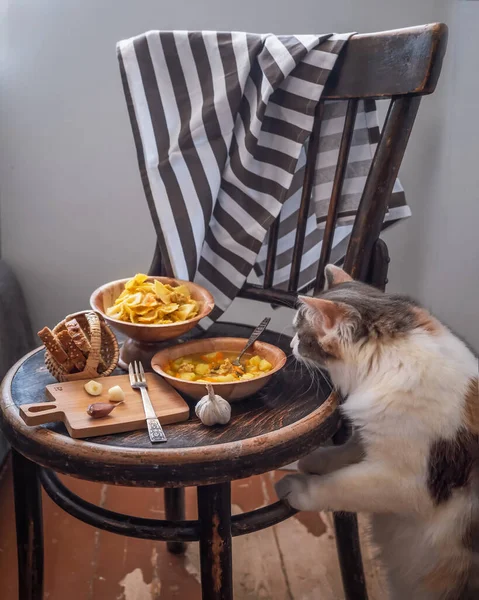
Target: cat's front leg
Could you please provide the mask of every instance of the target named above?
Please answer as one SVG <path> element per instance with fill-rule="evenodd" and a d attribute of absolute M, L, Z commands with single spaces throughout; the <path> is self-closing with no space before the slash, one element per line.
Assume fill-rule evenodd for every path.
<path fill-rule="evenodd" d="M 276 490 L 279 497 L 286 500 L 292 507 L 301 510 L 326 510 L 352 512 L 387 513 L 420 512 L 429 510 L 432 506 L 432 502 L 423 484 L 415 477 L 400 477 L 386 466 L 363 462 L 351 465 L 327 475 L 288 475 L 276 484 Z"/>
<path fill-rule="evenodd" d="M 356 431 L 346 443 L 338 446 L 331 446 L 321 447 L 305 457 L 299 460 L 298 469 L 304 473 L 311 474 L 324 475 L 335 471 L 351 464 L 360 462 L 364 457 L 364 450 L 358 433 Z"/>

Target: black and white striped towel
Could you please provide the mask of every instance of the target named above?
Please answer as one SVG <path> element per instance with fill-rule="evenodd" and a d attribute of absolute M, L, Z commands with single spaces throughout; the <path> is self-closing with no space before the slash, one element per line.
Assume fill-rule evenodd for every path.
<path fill-rule="evenodd" d="M 118 57 L 145 191 L 166 265 L 176 277 L 195 281 L 209 289 L 215 297 L 215 310 L 201 324 L 206 328 L 226 310 L 249 276 L 262 278 L 266 255 L 267 233 L 275 218 L 281 213 L 274 285 L 280 287 L 288 281 L 304 171 L 307 142 L 312 129 L 315 110 L 329 75 L 350 34 L 280 36 L 240 33 L 151 31 L 118 44 Z M 328 102 L 325 106 L 315 180 L 301 268 L 300 287 L 315 278 L 345 115 L 345 102 Z M 374 102 L 360 103 L 340 204 L 339 217 L 333 245 L 339 249 L 349 233 L 379 136 L 377 113 Z M 402 188 L 398 180 L 394 188 L 386 220 L 394 221 L 410 215 Z"/>

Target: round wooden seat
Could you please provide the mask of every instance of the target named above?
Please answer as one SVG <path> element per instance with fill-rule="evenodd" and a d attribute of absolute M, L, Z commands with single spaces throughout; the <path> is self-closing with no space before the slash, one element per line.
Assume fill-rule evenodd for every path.
<path fill-rule="evenodd" d="M 32 351 L 13 367 L 5 379 L 2 390 L 1 409 L 2 429 L 14 448 L 33 462 L 57 471 L 94 481 L 127 485 L 161 487 L 179 487 L 220 483 L 271 470 L 289 463 L 306 454 L 332 436 L 337 426 L 336 398 L 325 381 L 319 385 L 313 384 L 310 375 L 290 357 L 285 367 L 266 387 L 253 397 L 233 404 L 232 419 L 227 427 L 207 428 L 194 416 L 194 403 L 190 401 L 190 419 L 186 422 L 164 426 L 168 442 L 159 446 L 152 445 L 145 430 L 79 440 L 71 439 L 62 423 L 54 423 L 33 427 L 27 426 L 19 415 L 18 405 L 45 401 L 45 385 L 55 382 L 44 366 L 43 349 Z M 225 336 L 248 337 L 251 328 L 219 322 L 208 332 L 208 336 Z M 290 339 L 273 332 L 265 332 L 264 340 L 280 347 L 288 353 Z"/>

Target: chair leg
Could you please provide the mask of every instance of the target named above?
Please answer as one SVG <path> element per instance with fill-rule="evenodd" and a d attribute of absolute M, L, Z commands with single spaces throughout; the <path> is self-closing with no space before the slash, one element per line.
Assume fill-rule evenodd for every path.
<path fill-rule="evenodd" d="M 346 600 L 367 600 L 368 596 L 365 582 L 356 514 L 350 513 L 334 513 L 334 521 L 336 536 L 336 543 L 345 597 Z"/>
<path fill-rule="evenodd" d="M 200 551 L 202 600 L 233 600 L 232 563 L 231 510 L 231 489 L 229 483 L 198 487 L 198 515 L 200 526 Z"/>
<path fill-rule="evenodd" d="M 358 527 L 357 516 L 353 513 L 334 513 L 334 521 L 336 537 L 336 543 L 345 597 L 346 600 L 367 600 L 368 598 L 363 567 Z M 347 420 L 343 419 L 341 426 L 334 436 L 333 441 L 335 445 L 340 445 L 346 442 L 351 434 L 351 427 Z"/>
<path fill-rule="evenodd" d="M 12 449 L 12 462 L 17 544 L 19 600 L 43 600 L 43 528 L 42 517 L 41 488 L 38 476 L 38 466 Z"/>
<path fill-rule="evenodd" d="M 180 521 L 185 519 L 185 492 L 183 488 L 165 488 L 164 491 L 165 513 L 167 521 Z M 167 547 L 168 551 L 174 554 L 181 554 L 185 552 L 186 548 L 186 544 L 182 542 L 167 542 Z"/>

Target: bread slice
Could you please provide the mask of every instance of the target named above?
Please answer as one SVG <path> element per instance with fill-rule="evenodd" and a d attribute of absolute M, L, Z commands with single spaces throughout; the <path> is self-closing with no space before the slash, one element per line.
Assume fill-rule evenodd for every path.
<path fill-rule="evenodd" d="M 61 366 L 65 369 L 67 373 L 71 371 L 73 367 L 73 363 L 69 358 L 59 341 L 57 337 L 48 327 L 44 327 L 41 331 L 38 332 L 38 335 L 43 342 L 46 349 Z"/>
<path fill-rule="evenodd" d="M 84 370 L 86 364 L 86 360 L 84 355 L 74 343 L 67 330 L 61 330 L 57 335 L 58 340 L 65 351 L 67 355 L 76 368 L 80 371 Z"/>
<path fill-rule="evenodd" d="M 91 350 L 91 345 L 90 341 L 85 333 L 83 329 L 76 319 L 73 318 L 65 323 L 66 328 L 73 342 L 76 346 L 83 354 L 87 359 Z M 99 372 L 106 370 L 106 365 L 102 357 L 99 358 L 98 368 Z"/>
<path fill-rule="evenodd" d="M 69 335 L 76 347 L 87 357 L 91 350 L 91 345 L 89 340 L 84 331 L 76 319 L 71 319 L 65 323 L 66 328 Z"/>

